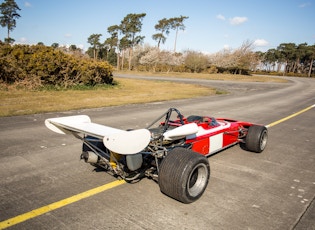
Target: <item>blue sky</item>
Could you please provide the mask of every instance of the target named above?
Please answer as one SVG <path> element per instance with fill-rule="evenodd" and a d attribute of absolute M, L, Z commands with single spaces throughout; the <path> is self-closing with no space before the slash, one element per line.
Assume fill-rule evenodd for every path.
<path fill-rule="evenodd" d="M 172 0 L 88 0 L 15 0 L 21 9 L 20 13 L 21 17 L 17 21 L 17 25 L 11 35 L 17 43 L 34 44 L 41 42 L 49 46 L 54 43 L 61 45 L 75 45 L 86 50 L 90 46 L 86 41 L 91 34 L 102 34 L 101 40 L 102 42 L 108 37 L 107 28 L 113 25 L 119 25 L 122 19 L 129 13 L 146 13 L 143 23 L 141 35 L 145 36 L 144 43 L 154 46 L 156 42 L 151 38 L 155 31 L 154 27 L 160 19 L 165 18 L 177 17 L 181 15 L 190 17 L 184 23 L 186 27 L 185 31 L 180 31 L 177 42 L 177 51 L 191 50 L 212 53 L 218 52 L 226 48 L 239 48 L 245 40 L 255 42 L 256 50 L 265 51 L 271 48 L 275 48 L 282 43 L 292 42 L 298 44 L 306 42 L 310 45 L 315 44 L 315 0 L 196 0 L 192 1 Z M 161 49 L 173 50 L 175 37 L 175 30 L 171 32 Z M 6 35 L 6 28 L 0 28 L 0 39 L 3 40 Z"/>

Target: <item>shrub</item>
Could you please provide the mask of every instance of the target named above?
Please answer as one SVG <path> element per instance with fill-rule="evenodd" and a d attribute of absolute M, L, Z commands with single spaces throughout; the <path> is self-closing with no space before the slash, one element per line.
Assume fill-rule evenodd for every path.
<path fill-rule="evenodd" d="M 67 88 L 68 86 L 83 85 L 88 85 L 92 86 L 98 84 L 112 84 L 113 80 L 112 75 L 113 67 L 106 62 L 96 61 L 91 59 L 73 56 L 55 48 L 38 45 L 31 46 L 27 45 L 16 45 L 12 46 L 7 44 L 0 44 L 0 81 L 9 84 L 26 85 L 28 89 L 30 85 L 35 88 L 49 85 Z"/>

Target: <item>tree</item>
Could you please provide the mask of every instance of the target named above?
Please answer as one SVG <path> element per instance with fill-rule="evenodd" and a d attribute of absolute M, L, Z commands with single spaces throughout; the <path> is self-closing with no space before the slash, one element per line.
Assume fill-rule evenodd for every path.
<path fill-rule="evenodd" d="M 292 64 L 295 60 L 296 45 L 293 43 L 282 43 L 277 47 L 277 51 L 278 49 L 285 59 L 285 61 L 284 76 L 287 72 L 291 72 L 293 68 L 292 69 L 293 65 Z"/>
<path fill-rule="evenodd" d="M 117 56 L 118 56 L 116 52 L 115 53 L 115 49 L 109 49 L 107 55 L 107 59 L 108 63 L 114 66 L 117 66 Z"/>
<path fill-rule="evenodd" d="M 185 29 L 184 20 L 190 18 L 186 16 L 181 16 L 179 17 L 175 17 L 168 20 L 170 20 L 171 28 L 172 29 L 176 30 L 175 40 L 174 47 L 174 54 L 176 51 L 176 47 L 178 32 L 178 30 L 182 30 L 184 31 Z"/>
<path fill-rule="evenodd" d="M 121 69 L 124 69 L 124 66 L 125 54 L 128 49 L 131 49 L 130 40 L 129 41 L 128 37 L 125 36 L 121 38 L 119 44 L 119 48 L 121 55 Z M 129 61 L 129 71 L 131 68 L 130 62 Z M 129 56 L 131 56 L 130 52 L 129 51 Z"/>
<path fill-rule="evenodd" d="M 267 71 L 271 71 L 271 70 L 275 71 L 275 69 L 278 59 L 278 54 L 277 56 L 278 51 L 275 49 L 270 49 L 266 52 L 265 53 L 263 57 L 263 62 L 267 69 Z"/>
<path fill-rule="evenodd" d="M 185 61 L 185 65 L 194 73 L 199 73 L 206 69 L 208 65 L 208 58 L 203 54 L 199 52 L 192 51 L 188 51 L 186 54 Z"/>
<path fill-rule="evenodd" d="M 280 70 L 284 70 L 284 74 L 289 73 L 287 72 L 306 75 L 310 77 L 314 65 L 315 51 L 314 45 L 312 46 L 307 45 L 307 43 L 303 43 L 296 45 L 293 43 L 282 43 L 275 49 L 270 49 L 264 54 L 262 59 L 268 71 L 270 71 L 270 66 L 274 67 L 277 65 L 277 72 L 280 72 Z M 275 68 L 273 68 L 272 71 L 275 71 Z M 284 68 L 281 67 L 284 65 Z"/>
<path fill-rule="evenodd" d="M 78 49 L 77 46 L 72 44 L 72 45 L 69 46 L 69 51 L 76 51 Z"/>
<path fill-rule="evenodd" d="M 156 65 L 159 64 L 160 60 L 159 61 L 160 52 L 158 48 L 151 48 L 140 58 L 139 63 L 147 66 L 155 72 L 156 70 Z"/>
<path fill-rule="evenodd" d="M 90 35 L 88 39 L 88 43 L 90 43 L 92 45 L 93 49 L 93 56 L 95 60 L 97 57 L 97 50 L 99 49 L 100 45 L 100 36 L 101 38 L 102 34 L 93 34 L 91 35 Z"/>
<path fill-rule="evenodd" d="M 59 43 L 53 43 L 51 46 L 51 47 L 56 48 L 60 47 L 59 46 Z"/>
<path fill-rule="evenodd" d="M 137 46 L 137 49 L 135 49 L 136 58 L 135 62 L 137 62 L 141 65 L 143 65 L 142 70 L 144 65 L 146 70 L 152 70 L 153 72 L 166 71 L 167 73 L 171 71 L 175 67 L 182 66 L 184 63 L 184 59 L 183 55 L 179 54 L 180 53 L 175 54 L 171 52 L 167 51 L 162 51 L 156 47 L 145 46 L 143 47 Z"/>
<path fill-rule="evenodd" d="M 309 46 L 309 48 L 306 52 L 306 56 L 309 61 L 309 69 L 307 75 L 309 77 L 311 77 L 312 70 L 314 66 L 315 52 L 315 45 L 311 45 L 313 46 Z"/>
<path fill-rule="evenodd" d="M 233 56 L 235 57 L 235 66 L 232 66 L 235 68 L 235 72 L 233 73 L 239 72 L 239 74 L 242 74 L 242 71 L 245 71 L 245 73 L 249 73 L 247 72 L 252 69 L 258 64 L 257 57 L 253 51 L 254 48 L 253 44 L 254 43 L 250 41 L 246 41 L 244 42 L 243 42 L 242 46 L 233 52 Z"/>
<path fill-rule="evenodd" d="M 163 50 L 160 54 L 160 63 L 166 65 L 167 67 L 167 73 L 169 73 L 175 66 L 179 66 L 183 64 L 184 62 L 183 57 L 184 56 L 179 53 L 180 54 L 174 54 L 170 52 L 164 51 Z"/>
<path fill-rule="evenodd" d="M 295 61 L 293 61 L 293 67 L 292 71 L 293 73 L 299 71 L 299 69 L 301 66 L 301 61 L 306 54 L 307 47 L 307 43 L 301 43 L 303 44 L 299 44 L 296 48 L 295 52 L 294 53 Z"/>
<path fill-rule="evenodd" d="M 110 46 L 110 48 L 111 52 L 113 48 L 117 50 L 117 60 L 116 62 L 117 66 L 117 70 L 119 70 L 119 64 L 120 64 L 119 60 L 120 56 L 119 49 L 119 38 L 118 36 L 120 31 L 120 27 L 118 25 L 114 25 L 107 28 L 107 32 L 111 35 L 111 37 L 105 40 L 105 44 Z M 113 53 L 112 51 L 111 53 Z"/>
<path fill-rule="evenodd" d="M 123 39 L 127 41 L 123 42 L 126 44 L 130 43 L 129 44 L 128 48 L 129 50 L 129 61 L 128 68 L 130 71 L 131 67 L 132 52 L 135 45 L 139 44 L 143 41 L 144 37 L 145 36 L 136 35 L 141 32 L 142 26 L 142 21 L 143 19 L 146 15 L 146 13 L 142 13 L 140 14 L 129 14 L 121 21 L 120 28 L 121 33 L 124 35 Z"/>
<path fill-rule="evenodd" d="M 242 46 L 234 50 L 230 49 L 225 49 L 222 51 L 210 56 L 210 63 L 215 66 L 220 68 L 220 71 L 223 72 L 227 71 L 231 73 L 237 74 L 248 74 L 250 70 L 251 70 L 255 69 L 259 62 L 258 57 L 258 55 L 254 52 L 253 51 L 254 47 L 253 46 L 253 42 L 249 41 L 244 41 L 246 42 L 243 42 Z"/>
<path fill-rule="evenodd" d="M 0 9 L 2 16 L 0 16 L 0 23 L 2 27 L 7 27 L 7 38 L 4 40 L 8 43 L 13 43 L 14 41 L 14 39 L 10 38 L 10 31 L 14 31 L 13 30 L 16 26 L 16 19 L 17 19 L 21 16 L 16 12 L 19 10 L 21 10 L 18 6 L 14 0 L 5 0 L 4 2 L 0 4 Z"/>
<path fill-rule="evenodd" d="M 160 20 L 159 19 L 158 24 L 155 25 L 155 29 L 158 31 L 160 31 L 160 33 L 157 33 L 152 35 L 152 39 L 158 42 L 158 48 L 160 47 L 160 43 L 164 44 L 166 40 L 166 35 L 165 37 L 164 32 L 167 36 L 170 32 L 170 28 L 171 26 L 170 22 L 172 22 L 168 19 L 164 18 Z"/>

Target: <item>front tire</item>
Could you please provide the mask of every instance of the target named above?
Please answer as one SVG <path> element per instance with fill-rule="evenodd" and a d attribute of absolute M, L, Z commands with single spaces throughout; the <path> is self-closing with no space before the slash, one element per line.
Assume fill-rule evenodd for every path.
<path fill-rule="evenodd" d="M 186 203 L 191 203 L 195 201 L 201 197 L 207 187 L 210 175 L 210 168 L 208 159 L 204 156 L 191 150 L 182 148 L 176 148 L 171 151 L 168 154 L 162 162 L 159 171 L 159 185 L 161 192 L 181 202 Z"/>
<path fill-rule="evenodd" d="M 248 130 L 248 133 L 245 140 L 246 148 L 248 150 L 253 152 L 260 153 L 264 150 L 267 144 L 268 136 L 268 131 L 266 127 L 265 126 L 253 125 L 254 126 L 250 126 Z"/>

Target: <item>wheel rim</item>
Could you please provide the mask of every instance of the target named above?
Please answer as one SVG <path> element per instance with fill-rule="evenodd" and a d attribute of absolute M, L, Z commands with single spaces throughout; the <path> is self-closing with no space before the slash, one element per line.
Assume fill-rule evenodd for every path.
<path fill-rule="evenodd" d="M 267 142 L 267 137 L 268 139 L 267 132 L 268 131 L 264 131 L 261 137 L 260 144 L 260 149 L 263 150 L 265 149 Z"/>
<path fill-rule="evenodd" d="M 194 167 L 189 176 L 187 185 L 188 189 L 187 190 L 190 196 L 195 197 L 202 193 L 207 183 L 207 179 L 208 171 L 206 165 L 202 163 L 199 164 Z"/>

